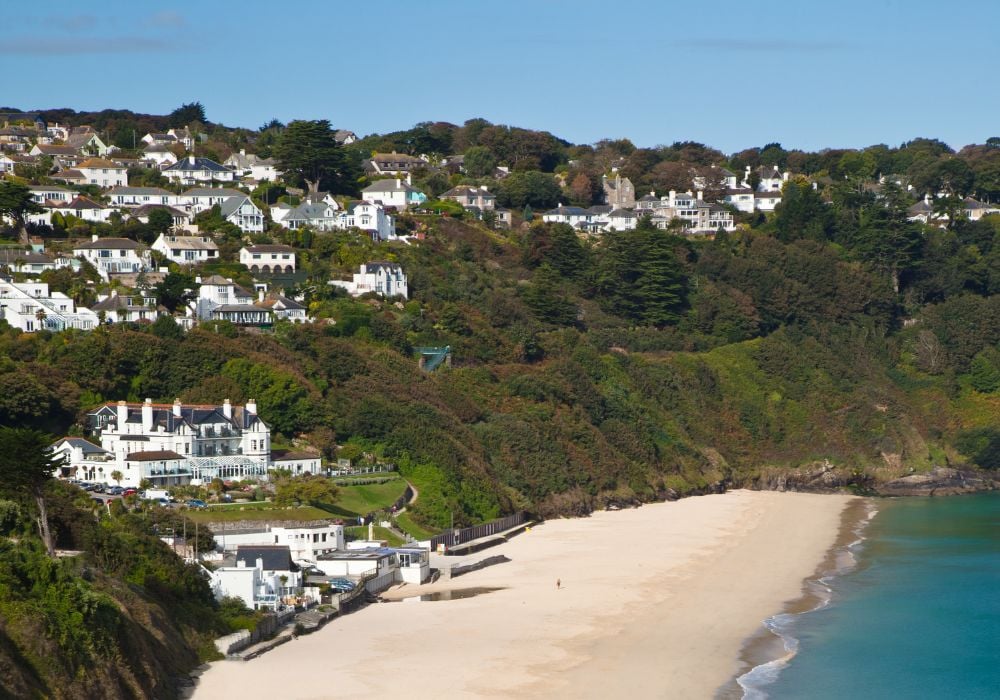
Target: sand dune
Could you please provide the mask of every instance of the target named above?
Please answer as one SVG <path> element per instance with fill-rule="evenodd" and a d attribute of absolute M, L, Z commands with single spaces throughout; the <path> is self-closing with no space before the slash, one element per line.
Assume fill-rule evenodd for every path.
<path fill-rule="evenodd" d="M 710 698 L 740 670 L 739 653 L 746 639 L 758 631 L 762 620 L 801 594 L 803 580 L 815 571 L 836 539 L 848 496 L 739 491 L 622 511 L 597 513 L 588 518 L 549 521 L 480 556 L 503 553 L 513 561 L 460 576 L 447 584 L 421 587 L 405 586 L 389 592 L 394 598 L 437 590 L 494 587 L 502 589 L 469 598 L 435 602 L 404 601 L 374 605 L 334 621 L 318 633 L 292 641 L 250 662 L 225 661 L 214 664 L 200 679 L 194 700 L 230 697 L 300 699 L 368 697 L 387 692 L 410 698 L 474 697 L 585 698 Z"/>

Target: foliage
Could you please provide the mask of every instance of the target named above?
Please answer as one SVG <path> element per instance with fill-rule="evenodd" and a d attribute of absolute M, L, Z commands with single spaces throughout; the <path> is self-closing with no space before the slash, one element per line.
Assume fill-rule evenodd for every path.
<path fill-rule="evenodd" d="M 284 476 L 274 479 L 275 491 L 274 503 L 278 506 L 304 504 L 313 505 L 334 503 L 337 499 L 339 490 L 335 483 L 327 477 L 320 475 L 305 475 L 296 477 Z"/>
<path fill-rule="evenodd" d="M 296 120 L 289 123 L 282 131 L 273 148 L 273 155 L 277 162 L 277 167 L 289 176 L 297 177 L 309 187 L 310 191 L 317 191 L 321 188 L 335 193 L 350 192 L 344 158 L 334 136 L 334 131 L 327 120 Z"/>

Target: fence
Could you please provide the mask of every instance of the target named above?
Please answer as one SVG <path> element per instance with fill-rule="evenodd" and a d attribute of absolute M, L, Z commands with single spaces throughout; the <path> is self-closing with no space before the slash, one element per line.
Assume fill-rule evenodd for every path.
<path fill-rule="evenodd" d="M 446 549 L 508 530 L 524 523 L 527 519 L 526 513 L 521 512 L 486 523 L 466 528 L 452 530 L 435 536 L 430 539 L 430 545 L 431 551 L 436 551 L 440 545 L 444 545 Z"/>

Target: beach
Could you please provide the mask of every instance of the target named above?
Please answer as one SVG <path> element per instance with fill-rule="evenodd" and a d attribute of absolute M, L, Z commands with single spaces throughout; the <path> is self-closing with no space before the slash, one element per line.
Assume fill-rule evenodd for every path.
<path fill-rule="evenodd" d="M 502 554 L 512 560 L 429 586 L 400 586 L 383 595 L 403 601 L 376 604 L 335 620 L 316 633 L 289 642 L 250 662 L 224 661 L 212 664 L 199 680 L 193 697 L 197 700 L 230 697 L 304 699 L 367 697 L 380 693 L 399 693 L 412 698 L 451 697 L 553 697 L 712 698 L 743 670 L 740 652 L 766 619 L 803 594 L 803 582 L 817 571 L 837 541 L 851 496 L 737 491 L 570 519 L 550 520 L 498 546 L 464 559 L 471 561 Z M 412 597 L 434 591 L 497 588 L 463 599 L 424 601 Z"/>

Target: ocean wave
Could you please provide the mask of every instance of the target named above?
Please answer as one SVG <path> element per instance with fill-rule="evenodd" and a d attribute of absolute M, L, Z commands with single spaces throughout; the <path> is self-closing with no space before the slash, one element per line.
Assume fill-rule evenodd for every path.
<path fill-rule="evenodd" d="M 866 505 L 865 517 L 860 518 L 851 531 L 855 538 L 850 542 L 835 549 L 832 554 L 832 566 L 817 577 L 806 581 L 804 600 L 815 601 L 811 608 L 795 613 L 780 613 L 763 621 L 764 627 L 782 642 L 784 653 L 778 657 L 757 665 L 736 679 L 743 692 L 743 700 L 767 700 L 766 688 L 776 682 L 781 672 L 798 653 L 799 640 L 794 634 L 798 620 L 801 616 L 829 607 L 834 599 L 834 581 L 857 567 L 859 559 L 858 554 L 864 545 L 866 529 L 878 512 L 876 505 L 869 501 Z"/>

